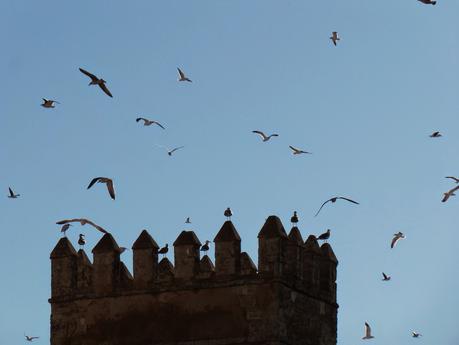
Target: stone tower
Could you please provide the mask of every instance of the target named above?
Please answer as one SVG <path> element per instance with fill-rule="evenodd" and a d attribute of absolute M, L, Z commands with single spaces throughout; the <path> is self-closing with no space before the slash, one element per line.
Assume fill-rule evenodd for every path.
<path fill-rule="evenodd" d="M 241 252 L 241 239 L 232 221 L 226 221 L 215 237 L 215 267 L 208 255 L 200 256 L 201 243 L 193 231 L 183 231 L 174 242 L 174 265 L 165 257 L 158 263 L 158 246 L 147 230 L 143 231 L 133 245 L 133 277 L 120 258 L 120 249 L 111 234 L 105 234 L 92 251 L 93 259 L 92 264 L 83 249 L 77 252 L 67 238 L 61 238 L 51 254 L 51 345 L 164 345 L 168 344 L 205 345 L 278 345 L 336 345 L 337 334 L 336 271 L 337 261 L 330 244 L 320 246 L 311 234 L 304 243 L 299 229 L 294 226 L 288 235 L 279 218 L 270 215 L 259 232 L 258 270 L 247 252 Z"/>

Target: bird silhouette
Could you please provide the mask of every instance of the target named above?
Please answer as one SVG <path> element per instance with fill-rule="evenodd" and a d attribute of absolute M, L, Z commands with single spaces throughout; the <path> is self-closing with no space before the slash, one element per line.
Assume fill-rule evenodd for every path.
<path fill-rule="evenodd" d="M 391 242 L 391 249 L 394 248 L 397 243 L 400 239 L 405 239 L 405 235 L 401 232 L 397 232 L 399 233 L 394 234 L 394 236 Z"/>
<path fill-rule="evenodd" d="M 277 137 L 280 135 L 276 134 L 272 134 L 268 136 L 264 133 L 261 131 L 255 130 L 253 131 L 252 132 L 252 133 L 256 133 L 257 134 L 262 138 L 263 142 L 267 142 L 268 141 L 273 137 Z"/>
<path fill-rule="evenodd" d="M 25 339 L 30 342 L 31 342 L 36 339 L 40 339 L 39 338 L 38 336 L 29 336 L 24 334 Z"/>
<path fill-rule="evenodd" d="M 324 233 L 323 233 L 317 237 L 317 240 L 321 240 L 326 241 L 330 238 L 331 232 L 331 230 L 330 229 L 326 229 L 328 230 Z"/>
<path fill-rule="evenodd" d="M 109 233 L 108 232 L 100 226 L 89 220 L 84 218 L 78 218 L 76 219 L 69 219 L 63 220 L 56 222 L 56 224 L 61 225 L 69 223 L 78 222 L 83 226 L 87 224 L 91 225 L 92 226 L 99 231 L 105 234 Z"/>
<path fill-rule="evenodd" d="M 442 200 L 440 201 L 445 202 L 452 196 L 455 196 L 455 192 L 459 189 L 459 186 L 457 186 L 448 191 L 442 194 L 444 195 L 444 196 Z"/>
<path fill-rule="evenodd" d="M 169 249 L 168 248 L 168 244 L 166 243 L 164 247 L 163 247 L 158 251 L 158 255 L 159 254 L 163 255 L 163 257 L 167 254 Z"/>
<path fill-rule="evenodd" d="M 228 221 L 229 219 L 230 221 L 233 214 L 230 208 L 228 207 L 224 212 L 224 216 L 227 217 Z"/>
<path fill-rule="evenodd" d="M 87 76 L 91 79 L 91 83 L 90 81 L 89 85 L 98 85 L 104 92 L 106 94 L 111 97 L 113 97 L 111 93 L 105 84 L 106 84 L 106 81 L 103 79 L 98 78 L 98 77 L 91 73 L 81 68 L 79 68 L 80 72 L 81 72 Z"/>
<path fill-rule="evenodd" d="M 97 178 L 93 178 L 87 188 L 88 189 L 89 189 L 96 183 L 105 183 L 110 196 L 114 201 L 115 199 L 115 192 L 112 179 L 105 177 L 95 177 Z"/>
<path fill-rule="evenodd" d="M 442 137 L 442 134 L 438 131 L 433 132 L 430 136 L 432 138 L 437 138 Z"/>
<path fill-rule="evenodd" d="M 154 120 L 150 120 L 142 117 L 140 117 L 136 119 L 136 122 L 143 121 L 144 121 L 144 126 L 149 126 L 155 124 L 161 128 L 164 129 L 166 128 L 158 122 Z"/>
<path fill-rule="evenodd" d="M 208 239 L 207 241 L 206 239 L 205 244 L 202 245 L 200 249 L 200 251 L 202 251 L 206 253 L 207 253 L 207 252 L 209 249 L 209 245 L 210 241 Z"/>
<path fill-rule="evenodd" d="M 8 198 L 10 198 L 14 199 L 19 197 L 21 195 L 19 194 L 15 194 L 11 188 L 9 186 L 9 193 Z"/>
<path fill-rule="evenodd" d="M 345 200 L 352 203 L 356 204 L 360 204 L 359 203 L 348 198 L 339 196 L 337 197 L 333 197 L 324 202 L 319 209 L 315 215 L 316 216 L 320 213 L 321 209 L 329 202 L 335 203 L 336 201 L 340 199 Z"/>
<path fill-rule="evenodd" d="M 371 329 L 370 325 L 366 322 L 365 323 L 365 335 L 362 339 L 366 340 L 374 338 L 374 337 L 371 333 Z"/>
<path fill-rule="evenodd" d="M 289 148 L 293 151 L 293 155 L 306 154 L 311 154 L 313 153 L 309 152 L 296 148 L 292 146 L 289 146 Z"/>
<path fill-rule="evenodd" d="M 387 275 L 383 272 L 382 271 L 383 279 L 381 280 L 385 281 L 389 281 L 391 278 L 391 277 Z"/>
<path fill-rule="evenodd" d="M 67 224 L 63 224 L 63 226 L 61 228 L 60 232 L 63 233 L 63 234 L 66 238 L 66 232 L 70 227 L 71 226 L 73 225 L 69 223 L 65 223 Z"/>
<path fill-rule="evenodd" d="M 294 211 L 293 215 L 290 220 L 291 220 L 292 225 L 293 224 L 297 224 L 299 220 L 297 215 L 297 211 Z"/>
<path fill-rule="evenodd" d="M 417 338 L 423 335 L 415 331 L 412 331 L 412 336 L 413 338 Z"/>
<path fill-rule="evenodd" d="M 41 105 L 42 107 L 47 108 L 55 108 L 54 103 L 59 104 L 61 104 L 58 101 L 54 100 L 48 100 L 44 98 L 42 98 L 43 102 Z"/>
<path fill-rule="evenodd" d="M 337 41 L 341 40 L 340 39 L 338 36 L 338 34 L 335 30 L 333 33 L 332 31 L 332 36 L 330 38 L 335 46 L 337 46 Z"/>
<path fill-rule="evenodd" d="M 185 223 L 186 224 L 191 224 L 191 222 L 190 217 L 187 217 Z"/>
<path fill-rule="evenodd" d="M 179 79 L 177 80 L 182 81 L 193 82 L 188 78 L 187 78 L 184 72 L 179 68 L 177 68 L 179 75 Z"/>
<path fill-rule="evenodd" d="M 80 247 L 82 247 L 86 244 L 85 235 L 83 234 L 79 234 L 78 245 L 79 243 Z"/>
<path fill-rule="evenodd" d="M 444 178 L 455 180 L 454 181 L 456 182 L 454 183 L 459 183 L 459 178 L 457 178 L 453 176 L 448 176 Z"/>
<path fill-rule="evenodd" d="M 436 5 L 437 1 L 429 0 L 417 0 L 420 2 L 424 4 L 427 4 Z"/>

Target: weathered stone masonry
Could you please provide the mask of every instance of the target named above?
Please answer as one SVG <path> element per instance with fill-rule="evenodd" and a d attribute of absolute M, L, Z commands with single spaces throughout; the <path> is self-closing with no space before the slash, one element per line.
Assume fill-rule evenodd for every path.
<path fill-rule="evenodd" d="M 182 231 L 174 243 L 174 266 L 166 257 L 158 262 L 158 245 L 145 229 L 133 245 L 133 277 L 120 258 L 120 249 L 111 234 L 106 234 L 93 249 L 93 263 L 82 249 L 77 252 L 66 237 L 60 239 L 51 254 L 51 345 L 151 345 L 156 344 L 219 345 L 248 344 L 335 345 L 337 336 L 336 272 L 337 260 L 330 245 L 326 243 L 320 247 L 312 234 L 304 243 L 298 227 L 293 227 L 288 236 L 278 216 L 269 216 L 259 233 L 258 270 L 247 253 L 241 251 L 241 239 L 231 221 L 226 221 L 215 238 L 215 266 L 207 255 L 200 258 L 200 242 L 193 231 Z"/>

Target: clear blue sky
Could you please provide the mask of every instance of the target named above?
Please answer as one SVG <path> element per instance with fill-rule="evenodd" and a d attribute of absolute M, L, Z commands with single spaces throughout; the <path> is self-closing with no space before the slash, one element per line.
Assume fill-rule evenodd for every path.
<path fill-rule="evenodd" d="M 49 343 L 50 252 L 61 235 L 55 221 L 70 217 L 88 217 L 111 231 L 120 245 L 130 247 L 143 228 L 147 228 L 159 244 L 172 243 L 189 215 L 200 240 L 212 239 L 224 221 L 223 210 L 230 205 L 234 212 L 234 222 L 243 239 L 242 246 L 256 260 L 258 232 L 268 214 L 279 215 L 288 229 L 291 211 L 298 210 L 303 237 L 332 229 L 331 243 L 338 258 L 339 345 L 362 343 L 364 321 L 371 322 L 376 338 L 371 344 L 405 345 L 412 343 L 458 345 L 459 282 L 458 199 L 441 204 L 442 193 L 454 185 L 443 177 L 459 174 L 459 121 L 458 117 L 459 43 L 458 1 L 439 0 L 435 7 L 413 0 L 241 1 L 139 1 L 125 2 L 81 0 L 77 2 L 6 0 L 0 2 L 1 74 L 0 178 L 2 191 L 0 225 L 2 235 L 0 301 L 0 344 L 23 344 L 23 332 L 41 336 L 37 344 Z M 112 202 L 102 185 L 87 191 L 86 186 L 95 175 L 113 177 L 118 199 Z M 107 97 L 77 70 L 80 66 L 104 78 L 115 98 Z M 312 217 L 322 202 L 333 195 L 345 195 L 362 203 L 359 207 L 341 202 L 327 208 L 316 218 Z M 87 233 L 88 252 L 101 236 L 90 229 L 77 226 L 68 233 L 74 244 L 79 232 Z M 168 128 L 143 127 L 134 120 L 139 115 L 158 120 Z M 251 131 L 256 129 L 279 133 L 279 137 L 263 144 Z M 391 235 L 400 230 L 408 236 L 395 250 L 389 250 Z M 182 66 L 194 83 L 177 83 L 176 66 Z M 40 107 L 42 96 L 62 102 L 53 110 Z M 288 144 L 314 152 L 309 156 L 292 156 Z M 155 145 L 186 147 L 170 157 Z M 336 29 L 342 39 L 335 48 L 327 37 Z M 6 199 L 8 185 L 22 195 L 18 200 Z M 393 277 L 389 283 L 380 282 L 382 270 Z M 411 329 L 424 333 L 424 338 L 410 339 Z M 438 129 L 445 137 L 431 140 L 428 135 Z M 122 255 L 130 268 L 131 251 Z"/>

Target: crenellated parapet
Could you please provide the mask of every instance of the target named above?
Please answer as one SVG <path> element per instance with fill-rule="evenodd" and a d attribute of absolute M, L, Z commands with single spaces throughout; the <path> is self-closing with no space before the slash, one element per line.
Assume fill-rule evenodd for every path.
<path fill-rule="evenodd" d="M 61 238 L 51 254 L 52 270 L 52 299 L 80 297 L 85 295 L 92 296 L 149 290 L 173 288 L 177 286 L 194 284 L 199 287 L 205 280 L 207 284 L 242 279 L 280 279 L 293 286 L 310 294 L 331 302 L 336 301 L 336 269 L 338 262 L 330 245 L 326 243 L 320 247 L 314 235 L 310 235 L 304 243 L 300 230 L 295 225 L 287 235 L 280 219 L 275 216 L 269 216 L 259 232 L 258 269 L 247 252 L 241 252 L 241 238 L 233 223 L 229 220 L 224 223 L 214 238 L 215 250 L 215 265 L 207 254 L 201 257 L 201 242 L 193 231 L 182 231 L 173 244 L 174 265 L 166 256 L 159 261 L 158 251 L 159 246 L 147 230 L 143 230 L 132 246 L 133 258 L 133 275 L 120 259 L 121 250 L 112 234 L 105 234 L 92 250 L 93 263 L 88 257 L 85 251 L 81 249 L 77 252 L 66 237 Z"/>
<path fill-rule="evenodd" d="M 208 255 L 207 246 L 201 251 L 202 243 L 194 231 L 182 231 L 173 243 L 173 252 L 159 255 L 159 246 L 147 230 L 143 230 L 132 245 L 133 261 L 132 273 L 120 259 L 121 249 L 112 234 L 106 233 L 92 249 L 92 262 L 83 249 L 77 251 L 66 237 L 60 239 L 51 254 L 51 345 L 158 345 L 184 343 L 235 345 L 287 343 L 293 345 L 335 345 L 337 320 L 336 283 L 337 258 L 327 242 L 320 246 L 315 236 L 310 234 L 304 242 L 300 229 L 294 225 L 287 235 L 280 218 L 269 215 L 258 234 L 258 264 L 256 265 L 248 253 L 241 251 L 241 238 L 232 221 L 227 220 L 213 238 L 215 261 Z"/>

